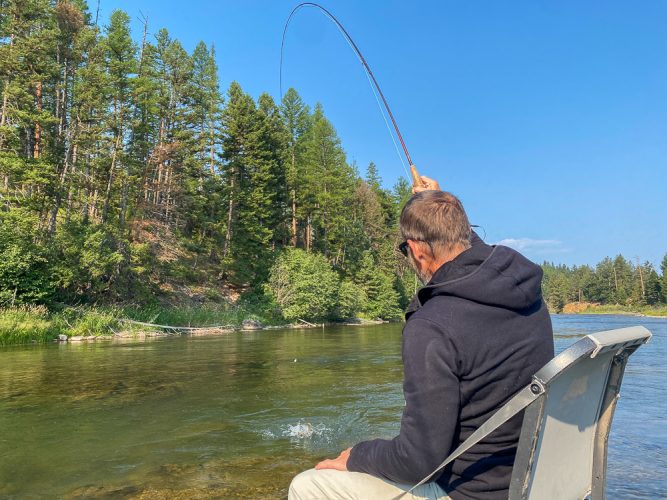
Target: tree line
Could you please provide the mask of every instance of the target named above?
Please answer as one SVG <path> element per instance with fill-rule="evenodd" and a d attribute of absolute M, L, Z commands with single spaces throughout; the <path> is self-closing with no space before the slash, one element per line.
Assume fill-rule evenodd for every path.
<path fill-rule="evenodd" d="M 409 185 L 402 180 L 391 190 L 383 189 L 375 164 L 369 164 L 363 177 L 347 160 L 338 135 L 319 104 L 310 109 L 293 88 L 278 103 L 267 93 L 254 100 L 235 81 L 223 94 L 220 89 L 214 47 L 201 42 L 190 53 L 163 28 L 152 35 L 146 22 L 136 41 L 131 34 L 129 15 L 116 9 L 103 27 L 82 0 L 3 0 L 0 9 L 0 303 L 111 303 L 115 301 L 146 302 L 171 289 L 198 284 L 233 292 L 271 293 L 271 288 L 262 287 L 282 249 L 292 249 L 291 259 L 307 260 L 306 254 L 316 254 L 346 289 L 358 291 L 365 298 L 351 311 L 397 317 L 415 281 L 394 250 L 398 209 L 409 194 Z M 335 315 L 343 298 L 331 297 L 332 302 L 316 315 Z"/>
<path fill-rule="evenodd" d="M 235 82 L 221 92 L 214 46 L 200 42 L 190 53 L 163 28 L 152 34 L 146 21 L 137 37 L 132 36 L 128 14 L 117 9 L 106 22 L 98 20 L 83 0 L 0 0 L 0 306 L 38 303 L 54 307 L 67 304 L 153 303 L 169 296 L 201 297 L 220 304 L 233 297 L 267 304 L 285 318 L 332 319 L 359 315 L 374 318 L 398 318 L 416 289 L 416 279 L 397 250 L 399 211 L 410 195 L 410 185 L 402 179 L 391 189 L 385 189 L 373 162 L 360 173 L 357 166 L 348 162 L 338 134 L 318 103 L 312 108 L 291 88 L 278 103 L 267 92 L 254 99 Z M 649 264 L 636 265 L 619 257 L 603 261 L 595 268 L 545 265 L 544 294 L 554 311 L 573 300 L 605 303 L 648 304 L 665 302 L 665 261 L 661 278 Z"/>
<path fill-rule="evenodd" d="M 544 271 L 543 288 L 545 298 L 552 312 L 561 312 L 566 304 L 574 302 L 618 305 L 632 307 L 653 306 L 667 304 L 667 253 L 660 264 L 660 274 L 650 262 L 631 261 L 618 254 L 614 259 L 606 257 L 594 267 L 586 265 L 576 266 L 557 265 L 545 262 L 542 266 Z"/>

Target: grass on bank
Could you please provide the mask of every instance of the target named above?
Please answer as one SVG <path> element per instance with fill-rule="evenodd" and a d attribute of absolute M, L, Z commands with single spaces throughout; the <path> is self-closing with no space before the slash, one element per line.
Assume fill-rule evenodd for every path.
<path fill-rule="evenodd" d="M 42 305 L 27 305 L 0 309 L 0 345 L 31 343 L 40 343 L 55 340 L 59 334 L 65 334 L 69 336 L 95 336 L 112 334 L 120 328 L 120 315 L 118 310 L 110 309 L 74 307 L 69 307 L 57 312 L 52 312 Z"/>
<path fill-rule="evenodd" d="M 193 307 L 134 306 L 112 307 L 79 306 L 75 307 L 65 307 L 51 312 L 44 305 L 34 305 L 0 308 L 0 345 L 52 342 L 60 334 L 71 336 L 93 336 L 110 335 L 122 331 L 145 331 L 146 328 L 122 321 L 126 319 L 162 325 L 200 327 L 229 325 L 238 327 L 245 319 L 255 319 L 266 325 L 276 325 L 285 323 L 273 309 L 259 304 L 246 303 L 239 305 L 224 305 Z"/>
<path fill-rule="evenodd" d="M 244 320 L 251 319 L 260 321 L 263 325 L 277 325 L 286 323 L 277 313 L 257 305 L 245 304 L 241 305 L 192 307 L 175 307 L 153 306 L 146 307 L 128 306 L 122 308 L 123 317 L 132 320 L 161 325 L 197 327 L 220 326 L 230 325 L 239 326 Z"/>
<path fill-rule="evenodd" d="M 58 333 L 57 328 L 54 324 L 46 307 L 42 306 L 22 306 L 4 309 L 0 309 L 0 345 L 36 342 L 45 342 L 56 337 Z"/>

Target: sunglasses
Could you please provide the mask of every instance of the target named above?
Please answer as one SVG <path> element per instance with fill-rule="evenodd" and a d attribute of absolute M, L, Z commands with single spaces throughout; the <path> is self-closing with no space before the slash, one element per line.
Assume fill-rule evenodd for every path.
<path fill-rule="evenodd" d="M 404 257 L 407 257 L 408 255 L 408 250 L 409 246 L 408 245 L 408 241 L 406 240 L 399 244 L 397 248 L 402 253 Z"/>

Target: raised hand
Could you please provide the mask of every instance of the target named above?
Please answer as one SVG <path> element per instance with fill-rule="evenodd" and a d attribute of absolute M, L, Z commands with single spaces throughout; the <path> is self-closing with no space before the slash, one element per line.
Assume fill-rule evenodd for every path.
<path fill-rule="evenodd" d="M 412 192 L 415 194 L 422 191 L 431 190 L 440 190 L 438 182 L 425 176 L 420 176 L 421 182 L 421 186 L 413 186 Z"/>

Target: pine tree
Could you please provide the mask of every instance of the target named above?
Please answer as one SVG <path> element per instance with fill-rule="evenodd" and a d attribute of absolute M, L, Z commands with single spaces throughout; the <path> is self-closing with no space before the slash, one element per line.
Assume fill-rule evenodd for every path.
<path fill-rule="evenodd" d="M 381 188 L 381 182 L 377 167 L 374 162 L 371 161 L 367 167 L 365 179 L 370 188 L 376 192 L 378 192 Z"/>
<path fill-rule="evenodd" d="M 372 319 L 395 319 L 401 316 L 401 311 L 398 305 L 399 296 L 393 286 L 393 281 L 391 277 L 378 269 L 378 266 L 369 250 L 363 255 L 361 267 L 356 276 L 356 284 L 364 291 L 366 299 L 363 307 L 362 312 Z"/>
<path fill-rule="evenodd" d="M 589 296 L 592 301 L 605 304 L 614 302 L 615 296 L 614 273 L 614 265 L 612 260 L 607 257 L 596 265 L 594 276 L 589 288 Z"/>
<path fill-rule="evenodd" d="M 238 284 L 254 283 L 264 278 L 271 264 L 271 253 L 278 240 L 286 238 L 280 233 L 286 217 L 286 202 L 284 152 L 285 133 L 279 118 L 278 111 L 272 100 L 266 95 L 261 98 L 260 110 L 255 104 L 251 97 L 244 93 L 238 83 L 233 82 L 229 89 L 227 103 L 223 111 L 223 159 L 225 167 L 225 194 L 227 201 L 227 226 L 223 252 L 225 268 L 231 271 L 231 278 Z"/>
<path fill-rule="evenodd" d="M 299 219 L 302 217 L 297 202 L 297 197 L 301 195 L 305 165 L 304 161 L 305 138 L 311 124 L 308 107 L 304 103 L 295 89 L 290 88 L 283 97 L 280 110 L 287 132 L 287 181 L 290 199 L 290 224 L 291 246 L 296 247 L 298 243 L 298 233 Z"/>
<path fill-rule="evenodd" d="M 348 236 L 346 229 L 351 218 L 350 207 L 354 183 L 354 172 L 346 162 L 345 155 L 334 127 L 325 117 L 321 106 L 318 103 L 312 117 L 312 125 L 306 138 L 305 165 L 303 177 L 304 185 L 302 200 L 306 221 L 305 245 L 307 250 L 314 249 L 323 253 L 336 265 L 341 261 Z"/>
<path fill-rule="evenodd" d="M 613 261 L 612 265 L 613 281 L 613 299 L 616 304 L 626 304 L 632 292 L 633 284 L 633 273 L 631 264 L 622 255 L 618 255 Z"/>
<path fill-rule="evenodd" d="M 128 150 L 128 163 L 130 167 L 129 188 L 127 194 L 127 201 L 130 205 L 131 210 L 126 216 L 130 219 L 145 218 L 148 214 L 150 176 L 152 172 L 155 147 L 158 141 L 158 130 L 160 130 L 158 94 L 160 84 L 157 78 L 156 48 L 146 40 L 148 25 L 145 21 L 142 40 L 139 51 L 136 76 L 133 81 L 132 90 L 133 113 Z M 126 217 L 122 217 L 120 223 L 124 222 Z M 125 215 L 125 211 L 121 210 L 121 214 Z"/>
<path fill-rule="evenodd" d="M 76 169 L 80 174 L 74 178 L 73 189 L 79 192 L 79 216 L 85 222 L 99 220 L 98 204 L 99 194 L 102 190 L 102 178 L 106 172 L 106 163 L 109 152 L 105 149 L 106 141 L 102 141 L 107 132 L 107 126 L 110 122 L 110 109 L 109 102 L 111 93 L 109 76 L 106 72 L 106 47 L 101 43 L 98 31 L 90 27 L 82 33 L 79 42 L 84 62 L 75 74 L 73 84 L 73 100 L 71 113 L 75 118 L 75 130 L 72 146 L 72 164 L 81 163 Z M 71 206 L 71 198 L 67 204 Z"/>
<path fill-rule="evenodd" d="M 106 54 L 106 60 L 112 109 L 109 119 L 108 129 L 111 131 L 109 148 L 110 152 L 109 164 L 102 216 L 103 222 L 108 219 L 112 203 L 112 195 L 117 175 L 120 177 L 124 201 L 127 197 L 129 171 L 124 148 L 129 128 L 126 124 L 130 121 L 131 113 L 131 103 L 130 98 L 133 75 L 136 71 L 136 54 L 137 48 L 130 35 L 129 17 L 124 11 L 116 10 L 111 14 L 110 23 L 106 30 L 106 36 L 103 41 Z M 124 217 L 124 213 L 120 213 L 121 221 Z"/>
<path fill-rule="evenodd" d="M 283 122 L 280 110 L 274 101 L 268 94 L 264 93 L 259 97 L 258 105 L 261 121 L 261 134 L 260 138 L 262 150 L 261 156 L 264 161 L 268 162 L 268 183 L 265 198 L 270 201 L 266 223 L 272 230 L 271 246 L 273 249 L 286 245 L 291 237 L 291 233 L 289 221 L 291 214 L 289 207 L 290 200 L 289 177 L 290 156 L 288 150 L 290 135 Z"/>
<path fill-rule="evenodd" d="M 73 185 L 78 167 L 77 162 L 78 156 L 76 137 L 79 130 L 78 124 L 71 119 L 74 102 L 74 89 L 76 74 L 82 67 L 86 43 L 91 35 L 91 29 L 86 24 L 85 4 L 80 7 L 66 0 L 56 3 L 55 14 L 59 30 L 56 47 L 56 60 L 60 68 L 60 78 L 56 85 L 55 92 L 54 114 L 57 121 L 55 125 L 53 148 L 58 178 L 58 182 L 54 188 L 54 199 L 50 212 L 47 232 L 51 235 L 55 233 L 58 214 L 64 201 L 66 200 L 66 221 L 71 217 L 72 198 L 75 189 Z"/>
<path fill-rule="evenodd" d="M 214 48 L 208 49 L 204 43 L 200 42 L 195 49 L 192 56 L 192 74 L 185 91 L 184 102 L 188 110 L 184 118 L 185 126 L 189 127 L 192 133 L 188 137 L 188 149 L 184 163 L 184 181 L 181 187 L 183 191 L 179 205 L 184 221 L 183 228 L 186 235 L 197 239 L 201 250 L 207 248 L 211 256 L 215 254 L 215 246 L 210 244 L 219 241 L 217 231 L 221 200 L 220 164 L 219 155 L 222 142 L 220 128 L 222 99 L 219 88 Z"/>
<path fill-rule="evenodd" d="M 649 305 L 655 305 L 661 302 L 662 296 L 662 285 L 660 277 L 651 263 L 645 262 L 643 266 L 645 270 L 646 288 L 646 303 Z"/>
<path fill-rule="evenodd" d="M 7 152 L 0 157 L 0 177 L 3 191 L 29 201 L 30 206 L 38 213 L 38 225 L 36 229 L 39 234 L 44 229 L 53 200 L 53 178 L 58 174 L 53 145 L 56 127 L 55 106 L 55 97 L 59 66 L 56 60 L 56 42 L 59 33 L 53 6 L 46 0 L 32 0 L 27 2 L 19 1 L 8 1 L 1 10 L 0 26 L 3 43 L 0 43 L 0 80 L 2 87 L 2 102 L 0 106 L 0 152 Z"/>

